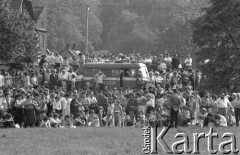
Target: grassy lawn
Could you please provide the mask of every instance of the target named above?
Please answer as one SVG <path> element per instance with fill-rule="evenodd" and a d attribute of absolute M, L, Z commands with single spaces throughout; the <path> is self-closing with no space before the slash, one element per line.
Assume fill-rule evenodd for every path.
<path fill-rule="evenodd" d="M 123 155 L 128 154 L 135 155 L 142 154 L 143 137 L 142 136 L 142 129 L 138 128 L 88 128 L 66 129 L 53 129 L 35 128 L 33 129 L 8 129 L 0 130 L 0 155 L 60 155 L 71 155 L 69 154 L 78 155 Z M 174 137 L 177 132 L 181 132 L 185 133 L 189 136 L 190 142 L 190 146 L 192 149 L 192 140 L 193 138 L 192 133 L 197 132 L 204 132 L 205 134 L 209 132 L 209 128 L 198 129 L 200 128 L 187 127 L 189 128 L 170 129 L 166 136 L 164 138 L 167 143 L 171 146 L 174 141 L 177 141 Z M 215 128 L 219 134 L 219 138 L 214 140 L 214 149 L 218 149 L 218 145 L 223 141 L 222 134 L 225 132 L 233 132 L 237 139 L 237 148 L 240 149 L 240 141 L 239 128 L 233 127 L 231 128 Z M 200 154 L 208 155 L 207 146 L 207 139 L 200 139 Z M 166 154 L 159 146 L 158 150 L 159 154 L 163 155 Z"/>

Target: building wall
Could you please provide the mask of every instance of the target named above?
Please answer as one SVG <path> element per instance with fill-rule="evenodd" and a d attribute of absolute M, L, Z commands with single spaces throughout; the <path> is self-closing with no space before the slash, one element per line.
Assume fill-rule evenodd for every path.
<path fill-rule="evenodd" d="M 28 12 L 26 6 L 26 5 L 23 1 L 22 6 L 21 10 L 20 8 L 21 13 L 27 13 Z"/>
<path fill-rule="evenodd" d="M 37 26 L 36 26 L 38 34 L 39 32 L 40 45 L 40 49 L 42 54 L 46 54 L 47 44 L 47 10 L 45 7 L 44 9 L 39 20 L 37 22 Z"/>

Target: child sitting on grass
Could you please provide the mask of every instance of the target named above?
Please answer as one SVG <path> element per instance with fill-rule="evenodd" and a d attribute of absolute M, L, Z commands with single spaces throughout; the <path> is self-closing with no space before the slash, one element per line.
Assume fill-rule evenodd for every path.
<path fill-rule="evenodd" d="M 71 120 L 71 117 L 68 115 L 64 116 L 66 117 L 61 121 L 61 127 L 66 128 L 76 128 L 76 126 L 73 126 L 73 124 Z"/>
<path fill-rule="evenodd" d="M 9 114 L 4 114 L 3 113 L 2 118 L 0 121 L 0 125 L 1 123 L 0 128 L 16 128 L 16 127 L 14 123 L 13 117 Z"/>
<path fill-rule="evenodd" d="M 51 124 L 50 121 L 46 115 L 43 119 L 43 123 L 42 123 L 41 127 L 46 128 L 51 128 Z"/>
<path fill-rule="evenodd" d="M 187 126 L 191 123 L 191 119 L 192 120 L 190 116 L 190 112 L 186 106 L 183 106 L 180 114 L 180 125 L 183 126 Z"/>
<path fill-rule="evenodd" d="M 150 113 L 148 117 L 148 121 L 150 126 L 155 127 L 156 125 L 157 120 L 156 116 L 155 111 L 153 108 L 151 111 L 150 109 Z"/>
<path fill-rule="evenodd" d="M 163 105 L 162 109 L 161 109 L 160 113 L 159 113 L 155 116 L 157 116 L 157 124 L 155 125 L 162 126 L 160 125 L 164 126 L 168 126 L 170 122 L 170 112 L 168 107 L 166 106 L 168 105 Z"/>
<path fill-rule="evenodd" d="M 86 119 L 84 115 L 79 113 L 78 115 L 77 113 L 73 121 L 73 125 L 77 127 L 85 126 L 86 125 L 85 122 L 86 124 Z"/>
<path fill-rule="evenodd" d="M 61 119 L 60 121 L 59 116 L 56 112 L 54 115 L 50 114 L 49 119 L 52 127 L 57 128 L 59 128 L 61 123 Z"/>
<path fill-rule="evenodd" d="M 88 126 L 93 127 L 100 127 L 99 119 L 97 115 L 95 114 L 94 110 L 90 110 L 89 116 L 88 119 Z"/>
<path fill-rule="evenodd" d="M 131 111 L 130 110 L 129 115 L 126 116 L 126 121 L 125 119 L 126 125 L 127 126 L 134 126 L 136 123 L 136 119 L 133 111 Z"/>
<path fill-rule="evenodd" d="M 141 110 L 136 124 L 136 127 L 144 127 L 146 124 L 147 120 L 145 115 Z"/>

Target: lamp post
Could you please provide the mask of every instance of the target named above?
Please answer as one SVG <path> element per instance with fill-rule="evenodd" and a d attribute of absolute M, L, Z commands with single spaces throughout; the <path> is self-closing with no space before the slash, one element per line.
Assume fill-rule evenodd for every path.
<path fill-rule="evenodd" d="M 89 26 L 89 20 L 88 19 L 90 7 L 89 5 L 86 5 L 86 54 L 88 54 L 88 40 Z"/>

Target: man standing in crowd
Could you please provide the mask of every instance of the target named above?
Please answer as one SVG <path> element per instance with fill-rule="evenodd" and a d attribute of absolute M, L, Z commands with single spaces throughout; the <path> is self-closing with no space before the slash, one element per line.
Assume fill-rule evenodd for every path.
<path fill-rule="evenodd" d="M 216 103 L 218 107 L 218 113 L 226 118 L 227 118 L 227 111 L 229 107 L 232 111 L 233 109 L 233 108 L 229 100 L 227 100 L 229 99 L 225 97 L 225 93 L 222 93 L 220 97 L 220 99 L 219 97 L 216 101 Z"/>
<path fill-rule="evenodd" d="M 236 99 L 232 101 L 232 105 L 234 109 L 236 122 L 236 126 L 239 126 L 240 114 L 240 92 L 239 94 L 238 92 L 237 97 Z"/>
<path fill-rule="evenodd" d="M 161 53 L 158 58 L 158 70 L 162 70 L 164 74 L 166 72 L 167 66 L 163 58 L 163 56 Z"/>
<path fill-rule="evenodd" d="M 187 57 L 184 62 L 184 63 L 187 69 L 188 69 L 192 67 L 192 59 L 190 54 L 189 53 Z"/>
<path fill-rule="evenodd" d="M 47 56 L 46 60 L 49 64 L 50 66 L 54 65 L 55 61 L 55 57 L 53 52 L 52 51 L 51 55 Z"/>
<path fill-rule="evenodd" d="M 175 54 L 173 59 L 172 60 L 172 70 L 176 70 L 174 69 L 178 70 L 179 69 L 180 61 L 177 54 Z"/>
<path fill-rule="evenodd" d="M 55 56 L 55 68 L 60 68 L 61 64 L 63 63 L 63 59 L 62 56 L 58 53 L 56 53 Z"/>
<path fill-rule="evenodd" d="M 169 55 L 169 53 L 166 53 L 166 57 L 164 59 L 165 63 L 166 61 L 167 68 L 171 68 L 172 60 L 172 59 Z"/>
<path fill-rule="evenodd" d="M 171 110 L 170 108 L 171 125 L 171 127 L 174 127 L 174 122 L 175 124 L 175 128 L 179 127 L 178 126 L 178 115 L 181 104 L 181 101 L 178 95 L 177 94 L 177 89 L 173 87 L 172 89 L 173 93 L 171 94 L 169 102 Z"/>
<path fill-rule="evenodd" d="M 104 86 L 103 80 L 106 76 L 107 75 L 103 74 L 101 70 L 100 70 L 98 74 L 95 75 L 97 84 L 98 84 L 101 90 L 103 90 Z"/>
<path fill-rule="evenodd" d="M 58 74 L 57 76 L 56 71 L 54 68 L 52 71 L 52 74 L 50 74 L 50 82 L 49 80 L 50 84 L 50 90 L 51 90 L 55 89 L 53 88 L 58 85 Z"/>

